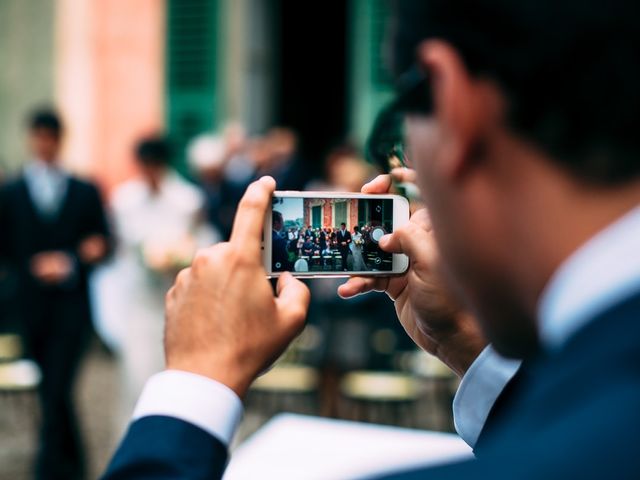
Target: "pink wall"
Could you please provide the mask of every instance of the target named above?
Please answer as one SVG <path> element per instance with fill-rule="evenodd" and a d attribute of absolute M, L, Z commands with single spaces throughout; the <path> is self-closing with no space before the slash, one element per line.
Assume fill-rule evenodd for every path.
<path fill-rule="evenodd" d="M 56 95 L 58 106 L 65 116 L 69 129 L 66 145 L 65 159 L 70 168 L 80 173 L 96 178 L 107 191 L 133 174 L 131 148 L 140 135 L 160 130 L 163 126 L 164 70 L 165 2 L 161 0 L 93 0 L 89 2 L 78 2 L 71 0 L 58 0 L 57 8 L 56 69 Z"/>

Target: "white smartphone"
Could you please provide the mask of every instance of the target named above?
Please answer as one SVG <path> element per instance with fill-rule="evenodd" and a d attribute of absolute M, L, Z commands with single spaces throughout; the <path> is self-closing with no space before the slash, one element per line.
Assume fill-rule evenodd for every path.
<path fill-rule="evenodd" d="M 302 278 L 343 277 L 355 275 L 388 276 L 402 274 L 407 270 L 409 263 L 408 257 L 401 254 L 393 254 L 382 251 L 378 244 L 381 237 L 405 225 L 409 220 L 409 203 L 404 197 L 389 194 L 379 195 L 327 192 L 276 191 L 273 197 L 271 210 L 267 212 L 264 221 L 263 250 L 263 263 L 269 277 L 278 277 L 284 270 Z"/>

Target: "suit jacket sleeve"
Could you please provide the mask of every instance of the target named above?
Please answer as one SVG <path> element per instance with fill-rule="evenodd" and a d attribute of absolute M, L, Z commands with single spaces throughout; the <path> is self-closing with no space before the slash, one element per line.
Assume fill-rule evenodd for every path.
<path fill-rule="evenodd" d="M 104 475 L 102 480 L 175 479 L 220 479 L 226 466 L 228 456 L 226 447 L 217 438 L 193 424 L 175 418 L 163 416 L 149 416 L 138 419 L 130 427 Z"/>
<path fill-rule="evenodd" d="M 111 234 L 107 217 L 99 191 L 94 185 L 88 183 L 83 185 L 83 191 L 82 198 L 84 199 L 85 207 L 82 213 L 82 236 L 85 238 L 94 235 L 100 235 L 104 237 L 107 243 L 107 251 L 105 256 L 109 256 L 113 250 L 113 240 Z M 82 264 L 81 267 L 86 270 L 91 268 L 93 265 L 86 265 Z"/>
<path fill-rule="evenodd" d="M 486 420 L 473 449 L 475 456 L 482 456 L 485 450 L 486 443 L 490 443 L 489 439 L 500 424 L 505 412 L 508 408 L 517 392 L 525 376 L 525 372 L 528 364 L 524 362 L 508 382 L 503 389 L 490 410 Z"/>
<path fill-rule="evenodd" d="M 87 204 L 88 206 L 86 222 L 86 235 L 99 234 L 110 240 L 110 230 L 102 200 L 100 194 L 94 185 L 89 184 L 87 191 Z"/>

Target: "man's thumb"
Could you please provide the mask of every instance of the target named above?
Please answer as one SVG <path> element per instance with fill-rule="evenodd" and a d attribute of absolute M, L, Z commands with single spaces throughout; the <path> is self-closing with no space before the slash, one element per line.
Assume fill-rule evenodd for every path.
<path fill-rule="evenodd" d="M 292 328 L 300 330 L 304 324 L 307 314 L 310 298 L 310 292 L 306 285 L 292 276 L 289 272 L 284 272 L 279 278 L 277 284 L 277 293 L 276 304 L 279 320 Z"/>

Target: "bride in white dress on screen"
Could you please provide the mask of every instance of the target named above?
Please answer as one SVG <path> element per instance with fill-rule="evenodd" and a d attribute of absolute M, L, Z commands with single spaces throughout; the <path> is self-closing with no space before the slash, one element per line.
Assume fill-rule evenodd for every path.
<path fill-rule="evenodd" d="M 363 236 L 360 232 L 360 228 L 358 226 L 354 226 L 354 233 L 352 236 L 352 241 L 350 247 L 353 257 L 353 271 L 367 271 L 368 269 L 364 261 L 362 252 L 364 243 Z"/>

